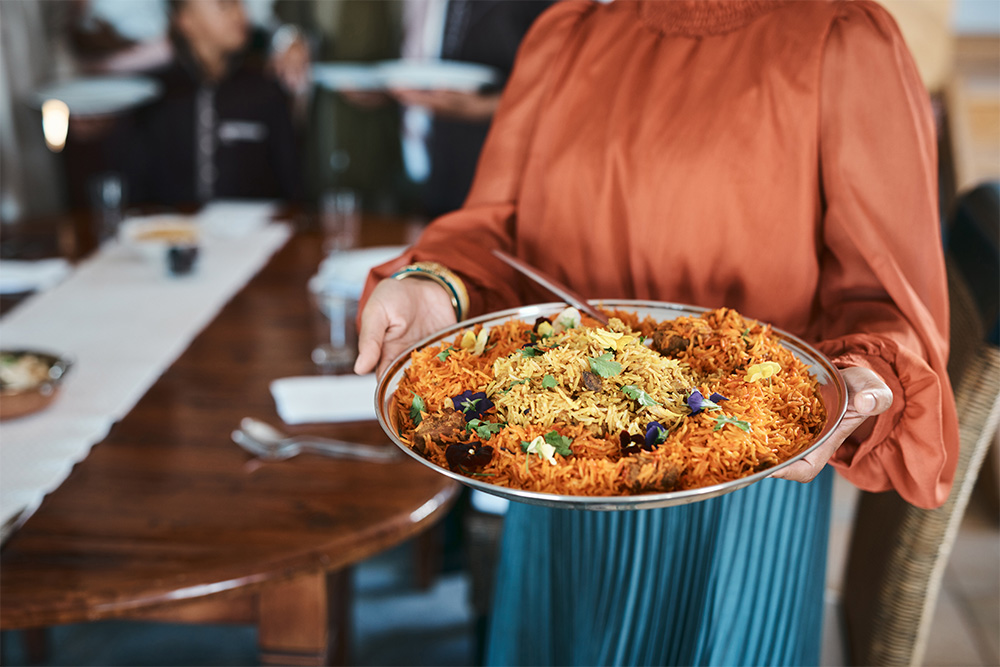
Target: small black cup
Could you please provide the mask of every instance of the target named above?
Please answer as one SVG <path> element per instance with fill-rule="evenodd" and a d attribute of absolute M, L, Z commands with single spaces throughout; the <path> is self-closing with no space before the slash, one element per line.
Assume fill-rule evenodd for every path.
<path fill-rule="evenodd" d="M 184 246 L 173 246 L 168 249 L 167 256 L 167 264 L 170 275 L 175 276 L 181 276 L 191 274 L 196 264 L 199 252 L 198 246 L 188 245 Z"/>

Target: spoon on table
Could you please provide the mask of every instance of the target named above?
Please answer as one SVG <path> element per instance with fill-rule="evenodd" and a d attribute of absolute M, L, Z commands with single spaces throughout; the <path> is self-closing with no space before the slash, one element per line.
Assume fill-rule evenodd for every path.
<path fill-rule="evenodd" d="M 386 448 L 313 436 L 289 436 L 267 423 L 248 417 L 242 420 L 239 429 L 233 431 L 231 435 L 233 441 L 247 451 L 261 459 L 272 460 L 284 460 L 305 452 L 313 453 L 332 457 L 385 462 L 398 460 L 398 451 L 394 448 Z"/>

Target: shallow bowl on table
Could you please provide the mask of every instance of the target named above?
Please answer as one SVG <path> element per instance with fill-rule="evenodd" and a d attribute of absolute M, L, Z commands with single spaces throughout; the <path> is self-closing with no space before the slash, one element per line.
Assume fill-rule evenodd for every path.
<path fill-rule="evenodd" d="M 392 406 L 393 395 L 411 361 L 411 352 L 452 338 L 461 331 L 479 324 L 491 327 L 514 318 L 532 323 L 539 317 L 553 317 L 567 307 L 561 302 L 527 306 L 489 314 L 458 323 L 416 344 L 395 360 L 378 384 L 375 397 L 377 417 L 384 431 L 405 453 L 433 470 L 475 489 L 514 501 L 566 509 L 613 510 L 636 510 L 681 505 L 717 497 L 757 482 L 801 459 L 823 444 L 843 418 L 847 405 L 847 388 L 840 374 L 827 357 L 806 342 L 777 328 L 772 328 L 772 335 L 805 364 L 818 381 L 821 398 L 827 411 L 827 419 L 816 438 L 797 455 L 769 469 L 735 480 L 710 486 L 671 492 L 615 496 L 584 496 L 551 494 L 504 487 L 468 477 L 437 465 L 416 453 L 401 440 Z M 688 305 L 636 300 L 592 300 L 593 305 L 607 309 L 635 312 L 641 320 L 648 316 L 661 322 L 684 316 L 699 316 L 708 309 Z"/>
<path fill-rule="evenodd" d="M 33 350 L 16 349 L 18 350 L 0 350 L 0 364 L 6 365 L 20 363 L 26 360 L 33 361 L 32 365 L 38 367 L 38 373 L 28 382 L 20 382 L 12 384 L 1 380 L 5 373 L 0 373 L 0 420 L 7 420 L 29 415 L 45 409 L 56 397 L 61 381 L 71 364 L 67 359 L 51 353 Z"/>

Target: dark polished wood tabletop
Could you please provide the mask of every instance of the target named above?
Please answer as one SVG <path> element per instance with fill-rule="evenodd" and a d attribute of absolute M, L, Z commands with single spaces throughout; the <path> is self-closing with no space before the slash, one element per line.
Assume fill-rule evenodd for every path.
<path fill-rule="evenodd" d="M 458 492 L 455 483 L 404 457 L 393 463 L 335 460 L 306 454 L 281 462 L 259 462 L 230 441 L 230 433 L 245 415 L 281 425 L 268 385 L 274 378 L 317 374 L 309 355 L 317 340 L 306 285 L 322 257 L 318 235 L 300 232 L 238 293 L 110 433 L 7 541 L 0 555 L 0 628 L 13 629 L 122 617 L 193 621 L 237 621 L 258 623 L 263 662 L 310 664 L 347 659 L 345 639 L 350 565 L 417 534 L 441 518 Z M 285 427 L 288 432 L 309 432 L 392 448 L 375 421 L 354 423 Z M 400 243 L 412 229 L 400 221 L 365 219 L 362 245 Z"/>

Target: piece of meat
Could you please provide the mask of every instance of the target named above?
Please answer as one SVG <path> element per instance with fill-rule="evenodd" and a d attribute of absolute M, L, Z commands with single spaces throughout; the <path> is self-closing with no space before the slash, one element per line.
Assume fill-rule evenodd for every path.
<path fill-rule="evenodd" d="M 423 447 L 426 436 L 439 445 L 445 446 L 446 441 L 441 437 L 447 435 L 452 436 L 459 432 L 464 431 L 466 422 L 461 412 L 446 408 L 440 415 L 429 415 L 421 421 L 414 431 L 414 449 L 423 455 Z"/>
<path fill-rule="evenodd" d="M 689 343 L 686 339 L 671 332 L 658 329 L 654 331 L 653 338 L 652 348 L 664 356 L 672 357 L 687 349 Z"/>
<path fill-rule="evenodd" d="M 639 454 L 630 461 L 625 472 L 625 483 L 633 493 L 669 492 L 676 486 L 679 476 L 679 470 L 675 467 L 651 457 Z M 654 474 L 649 480 L 640 480 L 640 474 L 648 471 L 647 466 L 652 466 Z"/>

